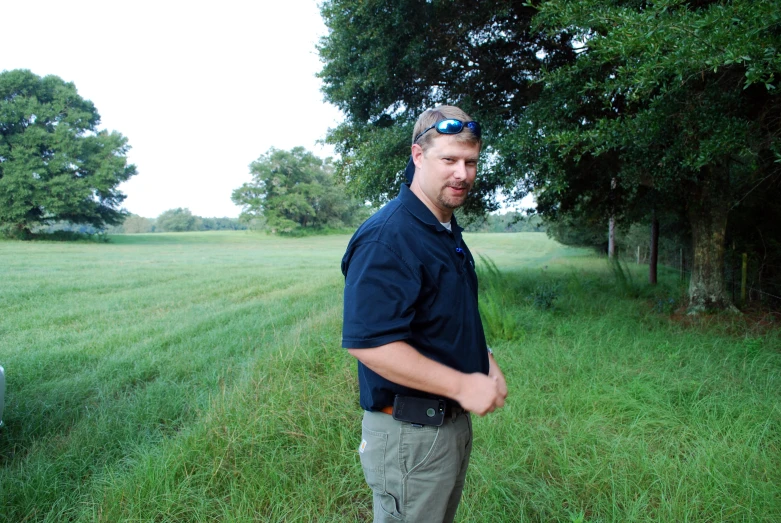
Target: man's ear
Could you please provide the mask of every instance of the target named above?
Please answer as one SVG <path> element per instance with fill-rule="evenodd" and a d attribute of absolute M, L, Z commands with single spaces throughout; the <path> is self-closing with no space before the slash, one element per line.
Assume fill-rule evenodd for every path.
<path fill-rule="evenodd" d="M 414 163 L 416 167 L 420 167 L 422 164 L 424 152 L 420 144 L 413 144 L 411 147 L 411 155 Z"/>

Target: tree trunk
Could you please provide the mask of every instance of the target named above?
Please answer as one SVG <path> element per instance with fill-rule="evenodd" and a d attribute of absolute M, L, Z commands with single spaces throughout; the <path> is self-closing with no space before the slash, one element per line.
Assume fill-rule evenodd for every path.
<path fill-rule="evenodd" d="M 728 209 L 726 200 L 721 197 L 721 190 L 726 183 L 725 177 L 711 176 L 697 186 L 696 196 L 690 203 L 688 213 L 692 231 L 693 261 L 689 292 L 689 313 L 694 314 L 708 310 L 735 309 L 730 300 L 726 291 L 724 276 L 725 239 Z"/>
<path fill-rule="evenodd" d="M 659 222 L 654 211 L 652 215 L 650 244 L 649 267 L 649 283 L 653 285 L 657 284 L 658 251 L 659 227 Z"/>
<path fill-rule="evenodd" d="M 13 225 L 10 234 L 12 234 L 14 238 L 21 240 L 28 240 L 32 238 L 33 234 L 30 226 L 26 223 L 18 223 Z"/>
<path fill-rule="evenodd" d="M 611 259 L 615 257 L 615 216 L 611 213 L 609 220 L 608 257 Z M 611 178 L 611 201 L 614 197 L 613 192 L 616 187 L 617 182 L 616 178 Z"/>

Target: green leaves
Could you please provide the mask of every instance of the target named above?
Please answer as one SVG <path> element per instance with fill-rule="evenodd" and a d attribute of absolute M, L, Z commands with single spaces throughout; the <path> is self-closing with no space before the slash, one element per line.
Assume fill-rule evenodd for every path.
<path fill-rule="evenodd" d="M 354 193 L 379 204 L 396 194 L 410 152 L 411 130 L 416 118 L 424 109 L 445 103 L 458 105 L 484 125 L 487 147 L 522 115 L 524 107 L 540 88 L 533 81 L 540 67 L 555 65 L 573 54 L 567 35 L 551 37 L 530 28 L 536 10 L 528 5 L 508 0 L 433 0 L 429 2 L 414 0 L 328 0 L 322 6 L 323 17 L 330 30 L 329 35 L 321 40 L 319 51 L 324 64 L 320 74 L 326 99 L 341 108 L 347 120 L 329 134 L 328 142 L 334 144 L 341 157 L 336 169 Z M 480 181 L 468 205 L 469 210 L 480 211 L 492 204 L 496 189 L 508 178 L 517 178 L 521 173 L 482 170 Z"/>
<path fill-rule="evenodd" d="M 346 194 L 343 185 L 338 184 L 333 174 L 333 168 L 330 158 L 324 161 L 302 147 L 297 147 L 289 151 L 271 149 L 249 166 L 254 179 L 234 191 L 232 197 L 235 204 L 243 206 L 242 219 L 248 221 L 262 217 L 267 227 L 273 231 L 290 233 L 300 228 L 344 227 L 352 225 L 368 216 L 366 207 Z"/>
<path fill-rule="evenodd" d="M 542 96 L 526 110 L 542 136 L 532 141 L 531 146 L 546 142 L 550 161 L 566 169 L 560 174 L 571 178 L 573 171 L 568 162 L 579 164 L 590 156 L 615 157 L 613 176 L 626 179 L 651 176 L 655 190 L 675 195 L 688 182 L 698 184 L 701 170 L 711 165 L 762 157 L 762 149 L 779 140 L 778 125 L 767 126 L 758 115 L 779 112 L 779 101 L 772 96 L 776 74 L 781 68 L 777 53 L 779 13 L 774 1 L 705 2 L 661 1 L 641 5 L 634 2 L 597 0 L 552 0 L 541 4 L 537 23 L 551 33 L 564 30 L 572 32 L 583 47 L 576 60 L 544 74 Z M 531 162 L 529 170 L 539 170 L 540 163 Z M 548 174 L 556 176 L 554 167 Z"/>
<path fill-rule="evenodd" d="M 176 208 L 167 210 L 160 214 L 155 222 L 155 226 L 156 230 L 166 232 L 183 232 L 200 230 L 200 218 L 194 216 L 188 208 Z M 142 228 L 144 224 L 135 224 L 136 228 L 140 225 Z M 135 225 L 131 223 L 131 227 Z"/>
<path fill-rule="evenodd" d="M 26 70 L 0 72 L 0 224 L 23 231 L 35 225 L 61 220 L 100 227 L 121 222 L 125 215 L 120 206 L 125 197 L 116 187 L 136 173 L 135 166 L 127 164 L 126 154 L 129 149 L 126 139 L 120 133 L 97 130 L 100 118 L 93 104 L 79 96 L 73 84 L 64 82 L 56 76 L 39 77 Z"/>
<path fill-rule="evenodd" d="M 537 194 L 538 210 L 549 217 L 587 223 L 595 216 L 600 227 L 611 215 L 627 222 L 640 221 L 655 207 L 686 217 L 695 232 L 693 282 L 706 273 L 720 275 L 727 210 L 751 188 L 763 183 L 768 190 L 774 189 L 773 174 L 779 174 L 771 159 L 781 140 L 781 100 L 775 94 L 775 81 L 781 69 L 777 50 L 781 44 L 778 28 L 781 18 L 777 2 L 770 0 L 704 1 L 663 0 L 643 3 L 618 0 L 552 0 L 540 4 L 539 27 L 552 33 L 569 30 L 582 47 L 575 60 L 546 72 L 541 80 L 543 92 L 525 113 L 531 122 L 521 138 L 521 158 L 528 158 L 529 182 Z M 706 294 L 722 296 L 719 278 L 711 279 Z"/>

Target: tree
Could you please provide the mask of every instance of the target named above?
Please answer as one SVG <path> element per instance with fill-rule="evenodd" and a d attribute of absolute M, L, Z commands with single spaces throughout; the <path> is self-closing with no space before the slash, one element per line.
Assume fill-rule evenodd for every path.
<path fill-rule="evenodd" d="M 127 234 L 146 233 L 152 232 L 154 224 L 153 220 L 133 214 L 130 214 L 124 221 L 122 225 L 122 232 Z"/>
<path fill-rule="evenodd" d="M 526 232 L 545 232 L 545 227 L 540 217 L 535 215 L 528 216 L 514 211 L 503 214 L 491 213 L 464 225 L 465 232 L 485 232 L 496 233 L 505 232 L 509 233 Z M 460 219 L 458 223 L 462 223 Z"/>
<path fill-rule="evenodd" d="M 619 187 L 611 205 L 631 221 L 660 208 L 674 209 L 687 219 L 692 233 L 693 264 L 689 294 L 691 311 L 731 306 L 724 285 L 724 253 L 729 211 L 750 191 L 778 176 L 781 102 L 776 93 L 776 75 L 781 74 L 781 60 L 776 50 L 781 46 L 781 36 L 777 29 L 781 16 L 773 0 L 627 2 L 552 0 L 540 4 L 540 19 L 552 32 L 566 28 L 580 44 L 578 59 L 545 75 L 542 96 L 528 108 L 529 123 L 525 151 L 537 154 L 524 167 L 530 176 L 526 183 L 542 193 L 537 197 L 553 209 L 569 199 L 593 210 L 607 192 L 608 178 L 615 176 Z M 608 168 L 595 171 L 587 167 L 599 161 Z M 560 170 L 567 163 L 575 168 Z"/>
<path fill-rule="evenodd" d="M 200 218 L 193 215 L 189 209 L 185 208 L 175 208 L 163 212 L 156 220 L 155 224 L 156 230 L 167 232 L 180 232 L 197 231 L 200 227 Z"/>
<path fill-rule="evenodd" d="M 119 133 L 97 129 L 101 118 L 93 104 L 79 96 L 74 85 L 54 76 L 39 77 L 27 70 L 0 71 L 0 225 L 21 235 L 29 235 L 32 226 L 62 221 L 99 227 L 120 223 L 125 215 L 120 206 L 125 197 L 116 187 L 137 173 L 135 167 L 127 163 L 128 140 Z"/>
<path fill-rule="evenodd" d="M 213 217 L 201 217 L 201 230 L 207 231 L 214 230 L 247 230 L 247 225 L 241 222 L 238 218 L 220 217 L 221 218 Z"/>
<path fill-rule="evenodd" d="M 242 219 L 248 221 L 262 216 L 268 228 L 278 232 L 291 232 L 300 228 L 318 229 L 326 226 L 335 227 L 351 226 L 368 216 L 366 206 L 347 195 L 343 186 L 334 179 L 332 161 L 320 159 L 300 146 L 288 151 L 272 148 L 249 166 L 253 180 L 234 190 L 232 197 L 234 203 L 243 207 Z"/>
<path fill-rule="evenodd" d="M 348 119 L 327 137 L 342 154 L 341 174 L 359 193 L 378 201 L 393 193 L 408 150 L 410 121 L 422 107 L 445 102 L 459 104 L 486 123 L 487 168 L 482 169 L 476 197 L 488 203 L 498 187 L 513 201 L 534 190 L 539 214 L 549 219 L 596 227 L 605 235 L 610 217 L 625 225 L 648 219 L 658 210 L 685 218 L 691 230 L 694 258 L 690 290 L 691 310 L 729 307 L 722 276 L 728 213 L 752 191 L 767 189 L 778 180 L 780 109 L 776 80 L 781 73 L 779 16 L 775 0 L 583 0 L 552 0 L 530 3 L 494 1 L 480 2 L 403 2 L 333 0 L 323 5 L 323 14 L 331 32 L 320 45 L 326 97 L 344 111 Z"/>
<path fill-rule="evenodd" d="M 321 74 L 326 99 L 341 109 L 347 120 L 330 132 L 327 139 L 341 155 L 336 169 L 352 192 L 375 203 L 381 203 L 396 195 L 403 178 L 414 122 L 422 110 L 444 102 L 458 105 L 481 121 L 485 130 L 486 160 L 491 158 L 498 140 L 518 119 L 541 87 L 533 82 L 539 70 L 572 59 L 574 53 L 567 34 L 550 36 L 530 26 L 536 9 L 522 2 L 510 0 L 434 0 L 426 3 L 416 0 L 330 0 L 323 3 L 321 11 L 331 33 L 320 41 L 319 51 L 324 64 Z M 481 172 L 465 207 L 466 212 L 479 212 L 497 207 L 494 197 L 497 187 L 505 187 L 507 173 L 490 167 L 490 162 L 482 162 Z"/>

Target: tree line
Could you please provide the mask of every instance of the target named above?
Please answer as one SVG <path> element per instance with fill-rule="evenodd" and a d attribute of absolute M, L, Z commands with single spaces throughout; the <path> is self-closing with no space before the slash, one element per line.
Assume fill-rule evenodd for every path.
<path fill-rule="evenodd" d="M 603 243 L 610 223 L 625 231 L 638 224 L 648 231 L 648 244 L 665 232 L 684 239 L 690 256 L 689 308 L 693 311 L 731 307 L 724 277 L 726 251 L 748 252 L 762 260 L 760 281 L 781 283 L 781 189 L 781 98 L 777 95 L 781 73 L 781 13 L 775 0 L 579 0 L 507 1 L 326 0 L 320 8 L 330 32 L 319 43 L 325 98 L 343 111 L 346 119 L 326 137 L 340 155 L 336 170 L 355 194 L 379 204 L 393 196 L 402 180 L 412 126 L 421 110 L 443 103 L 459 105 L 483 123 L 485 148 L 479 181 L 465 211 L 478 214 L 498 207 L 497 194 L 515 202 L 531 191 L 536 195 L 537 211 L 554 237 L 570 242 Z"/>
<path fill-rule="evenodd" d="M 237 218 L 223 217 L 202 217 L 195 215 L 187 208 L 175 208 L 163 212 L 156 218 L 147 218 L 133 214 L 128 215 L 122 224 L 107 229 L 106 232 L 110 234 L 123 234 L 165 232 L 217 231 L 222 230 L 248 230 L 248 225 Z"/>
<path fill-rule="evenodd" d="M 131 234 L 165 232 L 184 232 L 230 230 L 248 230 L 248 225 L 237 218 L 223 217 L 202 217 L 195 215 L 187 208 L 168 209 L 155 218 L 149 218 L 130 213 L 125 215 L 121 223 L 114 225 L 98 227 L 88 224 L 65 221 L 56 221 L 43 225 L 39 225 L 33 228 L 34 233 L 49 235 L 66 239 L 70 236 L 74 238 L 85 235 L 116 234 Z"/>
<path fill-rule="evenodd" d="M 511 210 L 510 212 L 486 214 L 478 217 L 466 217 L 466 219 L 460 219 L 458 223 L 463 224 L 465 232 L 486 233 L 505 233 L 528 232 L 546 232 L 546 226 L 541 217 L 534 214 L 530 215 Z"/>
<path fill-rule="evenodd" d="M 354 226 L 368 216 L 370 209 L 365 203 L 347 194 L 342 181 L 335 177 L 332 160 L 320 158 L 300 147 L 287 151 L 271 149 L 250 165 L 252 180 L 233 191 L 232 200 L 243 208 L 240 218 L 206 218 L 193 215 L 187 208 L 170 209 L 153 219 L 128 213 L 121 205 L 126 197 L 117 186 L 136 174 L 135 166 L 127 162 L 128 140 L 120 134 L 99 129 L 100 116 L 93 103 L 78 96 L 75 85 L 52 75 L 40 77 L 27 70 L 0 71 L 0 235 L 24 239 L 40 234 L 79 235 L 103 233 L 183 232 L 187 231 L 263 229 L 282 234 L 332 230 Z"/>
<path fill-rule="evenodd" d="M 249 165 L 252 179 L 232 192 L 232 201 L 243 209 L 239 218 L 204 218 L 193 215 L 188 208 L 177 208 L 166 211 L 154 220 L 133 215 L 128 216 L 119 228 L 110 229 L 109 232 L 175 232 L 221 230 L 265 230 L 272 233 L 285 234 L 304 234 L 312 232 L 337 231 L 355 226 L 368 217 L 371 207 L 348 195 L 343 184 L 333 175 L 333 163 L 331 159 L 322 159 L 302 147 L 296 147 L 288 151 L 272 148 Z"/>

